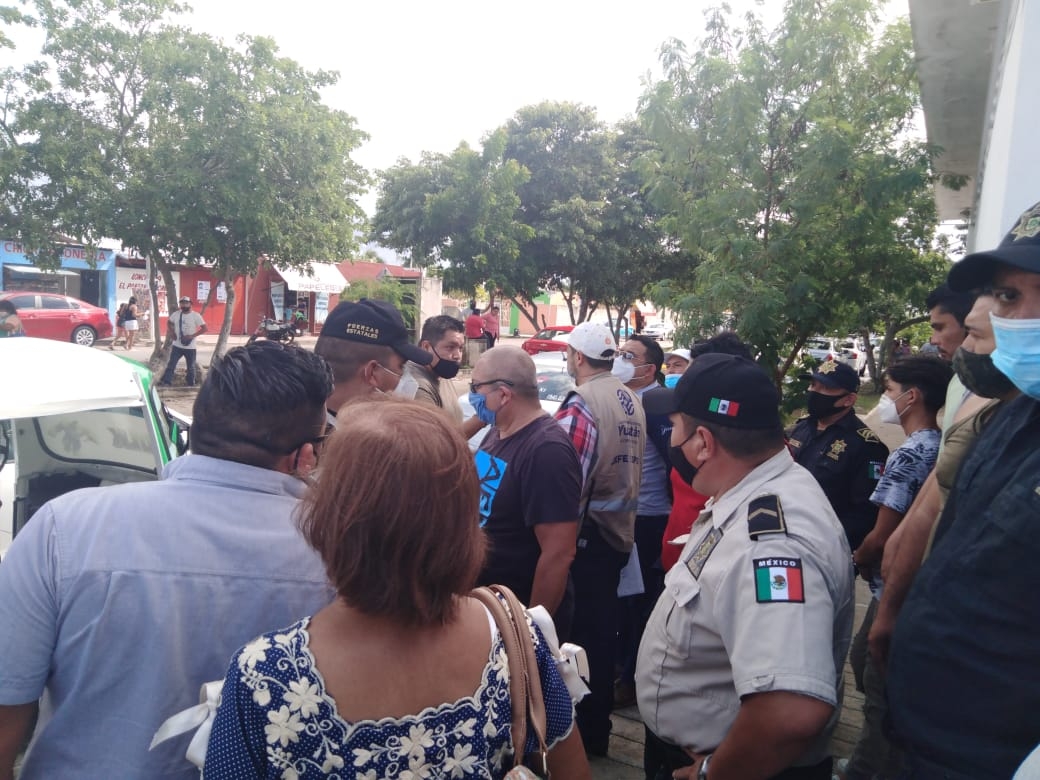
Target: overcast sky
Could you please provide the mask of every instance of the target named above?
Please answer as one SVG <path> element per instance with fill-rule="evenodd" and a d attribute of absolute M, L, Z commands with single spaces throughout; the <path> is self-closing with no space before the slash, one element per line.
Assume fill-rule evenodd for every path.
<path fill-rule="evenodd" d="M 391 166 L 402 156 L 415 161 L 422 151 L 449 152 L 464 140 L 476 146 L 486 133 L 506 122 L 520 107 L 545 100 L 572 101 L 595 107 L 601 120 L 612 123 L 634 112 L 648 74 L 658 75 L 658 55 L 661 44 L 674 36 L 692 44 L 703 32 L 705 11 L 719 0 L 644 0 L 632 4 L 591 0 L 531 0 L 508 3 L 480 0 L 366 0 L 195 0 L 193 13 L 178 22 L 232 42 L 239 33 L 273 37 L 283 53 L 311 69 L 338 70 L 341 82 L 324 94 L 327 104 L 352 114 L 371 138 L 355 155 L 356 160 L 371 171 Z M 783 7 L 781 1 L 729 0 L 735 12 L 757 7 L 770 25 L 776 22 Z M 889 15 L 905 14 L 907 0 L 888 0 Z M 362 206 L 371 215 L 375 201 L 374 191 L 362 199 Z M 29 60 L 36 52 L 25 50 L 19 53 Z"/>

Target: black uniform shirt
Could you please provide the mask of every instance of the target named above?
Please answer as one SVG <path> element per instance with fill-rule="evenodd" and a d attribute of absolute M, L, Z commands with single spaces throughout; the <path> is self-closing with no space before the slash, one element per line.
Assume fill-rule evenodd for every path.
<path fill-rule="evenodd" d="M 846 533 L 851 551 L 855 551 L 874 526 L 878 508 L 869 501 L 882 473 L 889 451 L 875 433 L 851 411 L 822 431 L 817 430 L 817 420 L 805 416 L 797 422 L 789 437 L 789 443 L 795 460 L 813 474 L 823 489 Z"/>

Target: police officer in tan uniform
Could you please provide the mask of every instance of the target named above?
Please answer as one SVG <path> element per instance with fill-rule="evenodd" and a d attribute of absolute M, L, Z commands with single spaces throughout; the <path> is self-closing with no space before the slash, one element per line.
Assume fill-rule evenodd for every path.
<path fill-rule="evenodd" d="M 643 396 L 647 413 L 669 413 L 674 424 L 670 457 L 675 468 L 695 490 L 713 497 L 694 525 L 678 562 L 669 572 L 640 647 L 636 676 L 638 706 L 647 729 L 647 778 L 830 780 L 832 764 L 827 745 L 840 712 L 842 668 L 851 638 L 854 604 L 851 553 L 833 510 L 816 480 L 792 459 L 786 447 L 779 412 L 779 396 L 769 377 L 752 361 L 728 354 L 698 357 L 675 388 L 654 389 Z"/>

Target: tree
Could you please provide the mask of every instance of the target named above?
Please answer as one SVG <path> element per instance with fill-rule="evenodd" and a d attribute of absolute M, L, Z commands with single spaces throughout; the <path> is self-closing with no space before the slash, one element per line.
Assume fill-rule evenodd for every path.
<path fill-rule="evenodd" d="M 336 73 L 307 71 L 279 54 L 273 40 L 241 38 L 237 49 L 169 23 L 168 18 L 183 9 L 169 0 L 71 0 L 65 3 L 37 0 L 37 10 L 48 37 L 43 52 L 54 60 L 59 86 L 39 92 L 27 105 L 19 128 L 27 139 L 22 145 L 35 173 L 36 210 L 53 229 L 84 237 L 115 236 L 167 272 L 173 262 L 206 264 L 226 283 L 229 299 L 215 354 L 225 351 L 234 301 L 234 279 L 254 271 L 261 254 L 283 266 L 302 267 L 312 260 L 343 257 L 354 251 L 363 216 L 354 199 L 367 184 L 367 175 L 349 157 L 364 137 L 350 116 L 322 105 L 319 90 L 336 82 Z M 167 278 L 171 307 L 177 294 Z"/>
<path fill-rule="evenodd" d="M 451 155 L 424 154 L 418 165 L 405 160 L 380 174 L 381 183 L 371 237 L 384 245 L 407 254 L 413 265 L 440 270 L 448 288 L 472 291 L 480 287 L 509 296 L 533 323 L 536 298 L 539 292 L 539 274 L 521 251 L 521 245 L 533 232 L 519 220 L 517 189 L 529 174 L 517 163 L 503 158 L 503 134 L 492 133 L 479 152 L 462 143 Z"/>
<path fill-rule="evenodd" d="M 676 40 L 665 46 L 661 55 L 667 78 L 648 89 L 640 116 L 661 151 L 643 160 L 651 181 L 650 198 L 665 211 L 664 223 L 699 261 L 692 273 L 661 281 L 653 296 L 677 311 L 686 335 L 728 323 L 757 348 L 763 365 L 777 370 L 777 383 L 794 362 L 805 339 L 813 334 L 872 326 L 885 298 L 903 301 L 937 270 L 929 245 L 935 229 L 933 149 L 907 135 L 919 102 L 908 23 L 900 20 L 875 38 L 876 8 L 872 0 L 790 0 L 778 29 L 768 34 L 753 14 L 742 29 L 732 28 L 725 10 L 710 11 L 704 40 L 692 55 Z"/>

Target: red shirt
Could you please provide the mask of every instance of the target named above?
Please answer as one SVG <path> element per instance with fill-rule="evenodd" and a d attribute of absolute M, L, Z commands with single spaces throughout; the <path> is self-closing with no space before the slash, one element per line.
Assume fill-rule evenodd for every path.
<path fill-rule="evenodd" d="M 678 561 L 683 545 L 670 544 L 671 540 L 690 532 L 693 524 L 704 507 L 709 497 L 696 492 L 692 487 L 681 479 L 673 468 L 669 473 L 673 492 L 673 504 L 662 539 L 661 560 L 663 567 L 666 572 Z"/>
<path fill-rule="evenodd" d="M 480 316 L 476 314 L 470 314 L 465 321 L 465 337 L 471 339 L 483 338 L 483 322 Z"/>

